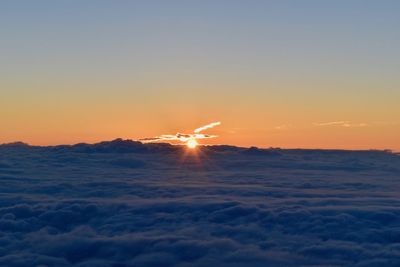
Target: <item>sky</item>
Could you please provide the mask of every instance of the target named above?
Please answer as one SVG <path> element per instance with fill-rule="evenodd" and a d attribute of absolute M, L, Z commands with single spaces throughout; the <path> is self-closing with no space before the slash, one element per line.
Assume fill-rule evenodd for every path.
<path fill-rule="evenodd" d="M 221 125 L 208 132 L 220 136 L 206 143 L 246 146 L 295 148 L 384 149 L 400 150 L 400 51 L 400 1 L 378 0 L 347 0 L 327 1 L 313 0 L 239 1 L 235 0 L 193 1 L 121 1 L 39 0 L 35 1 L 3 0 L 0 4 L 0 143 L 22 141 L 37 145 L 47 145 L 92 142 L 121 138 L 137 139 L 180 132 L 191 132 L 202 125 L 215 121 L 222 121 Z"/>

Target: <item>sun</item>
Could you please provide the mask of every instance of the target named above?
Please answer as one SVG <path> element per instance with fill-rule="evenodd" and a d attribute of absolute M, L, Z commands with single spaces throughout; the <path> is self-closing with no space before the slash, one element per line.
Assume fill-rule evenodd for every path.
<path fill-rule="evenodd" d="M 197 147 L 198 143 L 196 140 L 197 139 L 191 139 L 189 140 L 188 140 L 186 144 L 188 148 L 193 149 Z"/>

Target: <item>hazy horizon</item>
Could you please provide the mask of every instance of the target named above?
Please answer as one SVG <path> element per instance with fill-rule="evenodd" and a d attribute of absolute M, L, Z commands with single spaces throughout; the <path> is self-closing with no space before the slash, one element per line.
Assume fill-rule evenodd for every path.
<path fill-rule="evenodd" d="M 293 149 L 306 150 L 332 150 L 355 151 L 390 151 L 394 153 L 399 153 L 400 150 L 396 150 L 388 148 L 377 149 L 375 148 L 356 149 L 342 148 L 331 148 L 327 147 L 323 148 L 317 147 L 311 147 L 307 148 L 301 147 L 276 147 L 270 146 L 266 147 L 258 146 L 250 145 L 252 146 L 241 146 L 228 144 L 218 143 L 209 144 L 200 142 L 198 145 L 199 147 L 206 146 L 230 146 L 240 148 L 245 148 L 245 149 L 254 147 L 260 149 L 276 149 L 289 150 Z M 179 146 L 186 147 L 187 145 L 181 142 L 156 142 L 144 143 L 139 140 L 131 139 L 127 139 L 118 137 L 113 139 L 105 140 L 100 140 L 92 142 L 83 142 L 69 143 L 47 144 L 49 145 L 43 144 L 33 144 L 19 140 L 11 142 L 0 143 L 0 145 L 9 145 L 21 143 L 30 146 L 46 147 L 65 146 L 72 146 L 82 144 L 94 145 L 99 143 L 106 142 L 110 142 L 118 140 L 139 142 L 145 145 L 148 144 L 169 144 L 175 146 Z"/>

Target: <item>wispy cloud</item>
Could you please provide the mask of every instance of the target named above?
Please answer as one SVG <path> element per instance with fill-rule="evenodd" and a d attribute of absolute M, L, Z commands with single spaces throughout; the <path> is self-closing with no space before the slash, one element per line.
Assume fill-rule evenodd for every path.
<path fill-rule="evenodd" d="M 185 142 L 191 139 L 206 139 L 218 137 L 217 135 L 199 134 L 186 134 L 178 133 L 174 135 L 170 135 L 166 134 L 154 137 L 144 138 L 138 140 L 141 141 L 145 143 L 151 142 L 164 141 L 178 141 Z"/>
<path fill-rule="evenodd" d="M 279 125 L 274 127 L 275 130 L 286 130 L 290 128 L 292 126 L 288 125 L 284 124 L 285 125 Z"/>
<path fill-rule="evenodd" d="M 192 139 L 206 139 L 218 137 L 217 135 L 204 134 L 198 133 L 200 132 L 214 127 L 221 124 L 221 122 L 214 122 L 198 128 L 194 130 L 194 133 L 178 133 L 173 135 L 169 134 L 163 134 L 159 136 L 152 137 L 139 139 L 139 141 L 141 141 L 145 143 L 161 141 L 175 141 L 186 142 Z"/>
<path fill-rule="evenodd" d="M 194 133 L 198 133 L 210 128 L 212 128 L 221 124 L 221 122 L 214 122 L 209 124 L 208 124 L 204 126 L 198 128 L 194 130 Z"/>
<path fill-rule="evenodd" d="M 351 127 L 365 127 L 369 125 L 366 123 L 354 123 L 350 121 L 332 121 L 330 122 L 324 122 L 314 123 L 315 126 L 333 126 L 346 127 L 350 128 Z"/>
<path fill-rule="evenodd" d="M 375 121 L 374 124 L 380 126 L 393 126 L 400 125 L 400 122 L 390 121 Z"/>

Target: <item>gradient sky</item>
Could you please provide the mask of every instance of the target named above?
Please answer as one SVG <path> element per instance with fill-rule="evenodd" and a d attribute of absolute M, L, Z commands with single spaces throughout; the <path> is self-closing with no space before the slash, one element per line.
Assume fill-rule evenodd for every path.
<path fill-rule="evenodd" d="M 0 143 L 22 140 L 29 143 L 42 145 L 110 140 L 118 137 L 136 139 L 163 134 L 186 132 L 213 121 L 222 121 L 222 125 L 210 131 L 221 136 L 208 142 L 247 146 L 367 149 L 371 148 L 400 150 L 400 1 L 339 0 L 267 1 L 246 0 L 180 1 L 102 1 L 60 0 L 36 1 L 2 0 L 0 6 Z"/>

